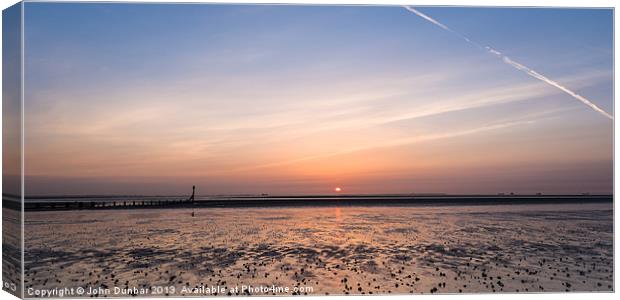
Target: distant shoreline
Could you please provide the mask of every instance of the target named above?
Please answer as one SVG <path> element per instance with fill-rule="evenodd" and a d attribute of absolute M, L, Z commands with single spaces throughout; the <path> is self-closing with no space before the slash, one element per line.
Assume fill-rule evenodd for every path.
<path fill-rule="evenodd" d="M 592 203 L 613 202 L 613 195 L 413 195 L 318 195 L 314 196 L 228 196 L 210 197 L 192 202 L 178 196 L 143 196 L 69 197 L 26 198 L 24 207 L 26 211 L 75 210 L 127 209 L 164 208 L 206 208 L 265 207 L 344 206 L 438 206 L 463 205 L 499 205 L 532 204 Z M 3 195 L 3 208 L 20 209 L 19 201 Z"/>

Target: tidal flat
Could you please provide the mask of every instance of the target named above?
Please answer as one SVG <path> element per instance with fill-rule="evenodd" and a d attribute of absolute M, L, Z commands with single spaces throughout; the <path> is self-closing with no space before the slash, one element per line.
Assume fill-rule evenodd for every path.
<path fill-rule="evenodd" d="M 613 291 L 613 203 L 592 203 L 588 204 L 552 204 L 500 205 L 289 207 L 251 208 L 194 208 L 54 211 L 25 212 L 25 288 L 33 290 L 72 288 L 122 290 L 148 289 L 148 293 L 136 296 L 298 295 L 445 293 L 483 293 Z M 85 296 L 128 296 L 111 293 Z"/>

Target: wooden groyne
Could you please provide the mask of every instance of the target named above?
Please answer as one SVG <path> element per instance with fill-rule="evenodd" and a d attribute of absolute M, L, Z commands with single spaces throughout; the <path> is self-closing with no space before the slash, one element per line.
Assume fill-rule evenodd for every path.
<path fill-rule="evenodd" d="M 37 211 L 60 210 L 108 209 L 154 208 L 183 207 L 188 207 L 193 205 L 195 201 L 196 186 L 192 186 L 192 192 L 189 197 L 177 196 L 156 196 L 112 195 L 108 196 L 96 195 L 72 196 L 34 196 L 26 197 L 23 201 L 21 195 L 3 194 L 3 208 L 16 210 Z"/>
<path fill-rule="evenodd" d="M 24 208 L 29 211 L 52 210 L 69 210 L 92 209 L 120 209 L 143 208 L 155 208 L 170 207 L 191 206 L 194 200 L 165 199 L 149 200 L 135 200 L 110 201 L 109 200 L 95 201 L 91 200 L 87 201 L 72 200 L 60 201 L 26 201 Z"/>

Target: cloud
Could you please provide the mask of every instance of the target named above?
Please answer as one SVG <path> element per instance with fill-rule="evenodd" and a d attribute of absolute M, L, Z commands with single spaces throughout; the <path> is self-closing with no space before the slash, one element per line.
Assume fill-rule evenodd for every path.
<path fill-rule="evenodd" d="M 348 154 L 364 151 L 382 148 L 389 148 L 437 140 L 453 138 L 477 134 L 497 130 L 534 124 L 538 120 L 552 114 L 563 111 L 563 109 L 553 110 L 544 112 L 540 112 L 531 115 L 526 118 L 522 118 L 517 120 L 510 120 L 488 124 L 472 128 L 446 132 L 425 134 L 407 138 L 394 139 L 377 144 L 362 145 L 324 154 L 311 155 L 290 160 L 264 164 L 242 169 L 243 170 L 249 170 L 291 165 L 298 163 Z"/>

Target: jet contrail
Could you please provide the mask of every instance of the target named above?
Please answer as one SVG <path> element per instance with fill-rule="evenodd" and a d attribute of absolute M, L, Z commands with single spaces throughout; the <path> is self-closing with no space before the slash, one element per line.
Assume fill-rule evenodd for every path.
<path fill-rule="evenodd" d="M 613 116 L 608 113 L 584 97 L 578 94 L 554 81 L 530 68 L 509 58 L 505 55 L 489 46 L 482 46 L 478 43 L 470 39 L 464 35 L 452 29 L 438 21 L 424 14 L 409 6 L 404 6 L 404 8 L 439 27 L 455 35 L 469 43 L 494 55 L 500 58 L 505 63 L 529 75 L 550 85 L 555 87 L 580 101 L 602 115 L 613 120 Z"/>

